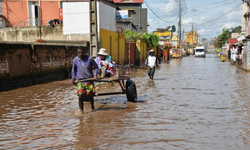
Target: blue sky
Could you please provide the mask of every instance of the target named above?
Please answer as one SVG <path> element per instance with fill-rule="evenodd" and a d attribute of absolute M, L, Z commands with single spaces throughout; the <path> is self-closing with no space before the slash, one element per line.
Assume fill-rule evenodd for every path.
<path fill-rule="evenodd" d="M 236 26 L 241 25 L 242 7 L 242 0 L 186 0 L 182 2 L 182 31 L 184 28 L 184 32 L 188 32 L 191 31 L 192 21 L 194 24 L 194 30 L 198 32 L 201 37 L 206 38 L 210 38 L 215 37 L 221 32 L 223 28 L 231 28 Z M 151 32 L 159 28 L 163 28 L 169 26 L 175 25 L 178 30 L 179 11 L 179 7 L 178 0 L 144 0 L 143 8 L 148 8 L 148 25 L 149 23 L 148 31 Z M 152 12 L 148 7 L 149 6 L 162 20 L 157 17 Z M 177 32 L 173 33 L 177 35 Z M 146 2 L 148 5 L 147 7 Z"/>

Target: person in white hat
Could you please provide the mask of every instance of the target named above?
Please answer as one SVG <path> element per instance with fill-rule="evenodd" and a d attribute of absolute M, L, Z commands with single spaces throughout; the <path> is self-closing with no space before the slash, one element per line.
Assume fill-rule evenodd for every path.
<path fill-rule="evenodd" d="M 115 64 L 112 60 L 111 56 L 109 56 L 107 50 L 105 48 L 101 48 L 99 52 L 98 53 L 99 56 L 95 59 L 96 62 L 99 67 L 99 74 L 101 78 L 113 76 L 114 74 L 114 68 Z"/>
<path fill-rule="evenodd" d="M 158 67 L 158 62 L 157 58 L 154 54 L 154 50 L 152 49 L 148 52 L 149 54 L 147 57 L 146 62 L 145 60 L 145 64 L 147 67 L 147 73 L 150 79 L 153 80 L 153 79 L 155 72 L 155 67 Z"/>

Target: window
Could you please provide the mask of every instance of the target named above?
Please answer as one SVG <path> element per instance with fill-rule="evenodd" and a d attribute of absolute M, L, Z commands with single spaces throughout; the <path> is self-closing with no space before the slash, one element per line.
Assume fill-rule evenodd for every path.
<path fill-rule="evenodd" d="M 128 17 L 131 18 L 132 18 L 132 14 L 133 10 L 128 10 Z"/>

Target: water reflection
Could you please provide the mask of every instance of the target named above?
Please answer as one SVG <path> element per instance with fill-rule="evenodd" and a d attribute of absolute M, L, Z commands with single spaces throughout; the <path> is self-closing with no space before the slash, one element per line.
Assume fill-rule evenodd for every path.
<path fill-rule="evenodd" d="M 86 148 L 103 149 L 198 149 L 249 149 L 250 140 L 250 104 L 249 99 L 250 75 L 227 62 L 222 62 L 213 55 L 207 55 L 206 58 L 185 57 L 181 59 L 175 59 L 168 62 L 161 63 L 159 68 L 156 72 L 154 81 L 149 81 L 145 68 L 134 70 L 131 76 L 135 81 L 137 87 L 139 103 L 134 103 L 126 102 L 126 95 L 95 97 L 97 112 L 90 112 L 90 107 L 88 102 L 84 103 L 88 113 L 79 116 L 75 113 L 78 107 L 77 102 L 76 90 L 74 86 L 70 85 L 68 80 L 60 81 L 13 90 L 0 93 L 0 149 L 82 149 Z M 105 92 L 112 91 L 116 92 L 120 90 L 119 85 L 103 84 L 100 88 Z"/>

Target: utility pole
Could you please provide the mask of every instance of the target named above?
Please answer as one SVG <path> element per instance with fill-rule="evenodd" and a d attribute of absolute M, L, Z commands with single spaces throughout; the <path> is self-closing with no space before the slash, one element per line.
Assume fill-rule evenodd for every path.
<path fill-rule="evenodd" d="M 192 34 L 192 45 L 194 45 L 193 42 L 193 21 L 192 23 L 192 32 L 191 30 Z"/>
<path fill-rule="evenodd" d="M 90 17 L 89 15 L 90 23 L 90 55 L 94 57 L 98 56 L 97 55 L 98 47 L 98 40 L 97 23 L 97 0 L 89 0 L 89 13 Z"/>
<path fill-rule="evenodd" d="M 176 0 L 174 1 L 179 2 L 179 18 L 178 29 L 179 39 L 179 43 L 178 43 L 180 47 L 180 55 L 179 55 L 181 58 L 182 46 L 181 33 L 182 29 L 181 31 L 181 2 L 185 0 Z"/>

